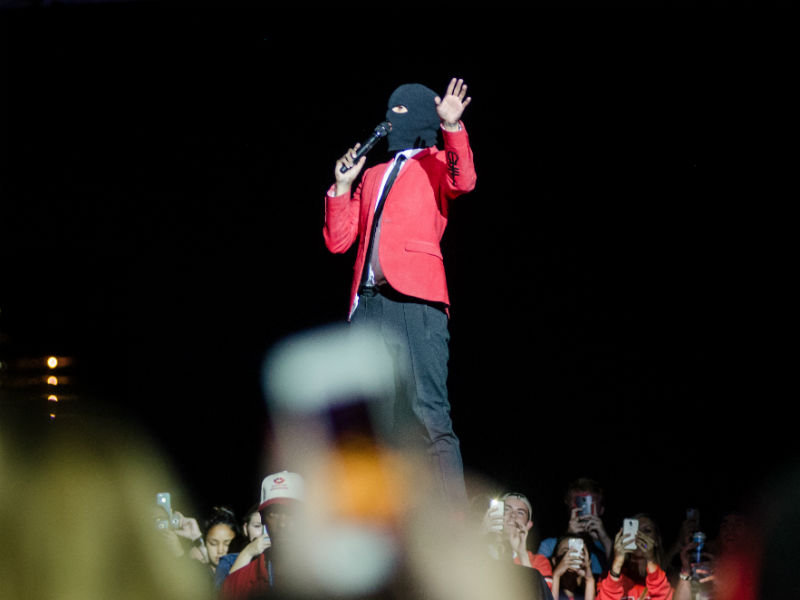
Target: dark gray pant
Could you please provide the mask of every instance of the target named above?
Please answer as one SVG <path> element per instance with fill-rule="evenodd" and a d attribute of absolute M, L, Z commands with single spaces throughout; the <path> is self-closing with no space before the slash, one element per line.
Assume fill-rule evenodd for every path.
<path fill-rule="evenodd" d="M 448 316 L 441 309 L 417 300 L 394 294 L 389 297 L 379 294 L 360 294 L 357 308 L 350 320 L 356 326 L 362 323 L 379 328 L 395 362 L 398 374 L 394 413 L 394 430 L 401 443 L 424 447 L 431 462 L 434 477 L 440 482 L 444 501 L 455 504 L 454 508 L 463 509 L 467 503 L 459 439 L 454 432 L 450 414 L 447 385 L 449 352 Z"/>

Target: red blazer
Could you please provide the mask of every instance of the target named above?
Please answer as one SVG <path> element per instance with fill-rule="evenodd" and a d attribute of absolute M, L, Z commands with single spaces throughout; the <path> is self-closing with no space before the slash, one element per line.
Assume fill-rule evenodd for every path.
<path fill-rule="evenodd" d="M 438 150 L 435 146 L 424 149 L 408 160 L 400 172 L 385 201 L 382 218 L 378 252 L 383 273 L 392 288 L 405 295 L 450 305 L 440 244 L 447 223 L 450 201 L 475 187 L 476 175 L 467 132 L 462 123 L 460 132 L 448 132 L 443 129 L 444 150 Z M 333 197 L 333 186 L 325 198 L 325 220 L 323 234 L 327 248 L 334 253 L 345 253 L 358 237 L 358 244 L 350 300 L 350 315 L 354 307 L 365 259 L 378 191 L 385 171 L 391 165 L 391 161 L 365 170 L 355 192 Z"/>

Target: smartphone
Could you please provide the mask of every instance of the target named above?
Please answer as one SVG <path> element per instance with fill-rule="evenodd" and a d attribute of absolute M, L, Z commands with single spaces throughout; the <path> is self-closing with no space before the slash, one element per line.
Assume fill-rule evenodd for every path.
<path fill-rule="evenodd" d="M 584 541 L 579 538 L 568 538 L 568 545 L 569 553 L 578 557 L 582 558 L 584 549 Z"/>
<path fill-rule="evenodd" d="M 502 520 L 504 516 L 504 501 L 496 499 L 491 499 L 489 509 L 489 516 L 490 522 L 499 517 Z M 502 524 L 492 527 L 491 532 L 497 532 L 502 531 Z"/>
<path fill-rule="evenodd" d="M 626 518 L 623 522 L 623 539 L 634 538 L 638 532 L 638 528 L 639 524 L 638 519 Z M 636 550 L 636 545 L 635 540 L 633 540 L 623 547 L 627 550 Z"/>
<path fill-rule="evenodd" d="M 156 493 L 156 501 L 157 505 L 161 506 L 167 513 L 171 513 L 171 493 Z"/>
<path fill-rule="evenodd" d="M 181 517 L 173 512 L 171 505 L 171 493 L 156 493 L 156 504 L 166 513 L 166 519 L 162 516 L 156 519 L 156 527 L 159 529 L 179 529 L 181 525 Z"/>
<path fill-rule="evenodd" d="M 168 529 L 170 526 L 172 518 L 171 499 L 170 493 L 156 493 L 156 504 L 166 513 L 156 518 L 156 525 L 157 529 L 164 530 Z"/>
<path fill-rule="evenodd" d="M 578 516 L 589 516 L 593 514 L 593 505 L 594 507 L 593 498 L 591 495 L 580 495 L 575 497 L 575 506 L 578 510 Z"/>

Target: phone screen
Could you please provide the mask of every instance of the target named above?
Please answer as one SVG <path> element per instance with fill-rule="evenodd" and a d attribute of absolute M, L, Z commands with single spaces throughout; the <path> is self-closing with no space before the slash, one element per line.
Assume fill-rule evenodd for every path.
<path fill-rule="evenodd" d="M 504 501 L 495 499 L 490 500 L 489 515 L 493 521 L 498 518 L 502 519 L 504 515 Z M 502 524 L 493 524 L 490 531 L 495 532 L 502 531 Z"/>
<path fill-rule="evenodd" d="M 575 507 L 579 510 L 578 514 L 581 516 L 590 516 L 595 512 L 593 500 L 592 496 L 588 494 L 583 495 L 576 495 L 574 501 Z"/>
<path fill-rule="evenodd" d="M 568 545 L 570 553 L 580 557 L 583 553 L 584 543 L 582 539 L 576 538 L 569 538 Z"/>
<path fill-rule="evenodd" d="M 637 519 L 631 519 L 629 518 L 624 520 L 623 525 L 623 538 L 634 538 L 638 532 L 638 526 L 639 524 Z M 636 545 L 635 540 L 634 539 L 623 547 L 627 550 L 636 550 Z"/>

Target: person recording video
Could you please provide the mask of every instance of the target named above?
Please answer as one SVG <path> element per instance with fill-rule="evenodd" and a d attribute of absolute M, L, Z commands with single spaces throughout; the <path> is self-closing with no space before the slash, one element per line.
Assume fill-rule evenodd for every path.
<path fill-rule="evenodd" d="M 615 537 L 613 559 L 607 576 L 598 583 L 596 600 L 622 600 L 626 598 L 648 598 L 652 600 L 672 599 L 673 591 L 663 568 L 664 552 L 660 532 L 656 523 L 648 514 L 640 513 L 631 518 L 624 520 L 624 524 Z"/>
<path fill-rule="evenodd" d="M 613 541 L 606 531 L 603 519 L 605 508 L 605 495 L 602 487 L 597 481 L 581 477 L 569 483 L 564 496 L 564 501 L 569 517 L 565 534 L 588 536 L 591 540 L 586 549 L 589 553 L 591 562 L 591 569 L 594 576 L 599 577 L 605 574 L 613 546 Z M 548 537 L 539 542 L 538 553 L 548 557 L 553 557 L 559 537 Z"/>

